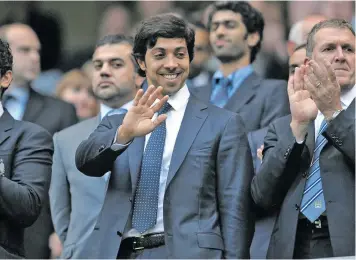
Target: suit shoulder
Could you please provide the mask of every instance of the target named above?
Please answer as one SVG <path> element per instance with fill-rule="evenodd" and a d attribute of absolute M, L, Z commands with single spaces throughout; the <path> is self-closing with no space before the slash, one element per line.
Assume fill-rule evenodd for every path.
<path fill-rule="evenodd" d="M 271 88 L 275 87 L 275 88 L 279 87 L 278 88 L 285 86 L 286 89 L 287 87 L 287 81 L 278 79 L 263 79 L 262 78 L 260 86 L 261 85 L 266 86 L 272 87 Z"/>
<path fill-rule="evenodd" d="M 41 96 L 42 99 L 45 100 L 46 104 L 53 107 L 61 107 L 61 109 L 74 109 L 74 106 L 71 104 L 58 98 L 45 95 L 44 95 L 40 93 L 36 92 L 37 95 Z"/>
<path fill-rule="evenodd" d="M 21 132 L 25 135 L 42 135 L 48 138 L 52 139 L 52 137 L 50 133 L 44 128 L 41 126 L 37 124 L 32 123 L 27 121 L 23 121 L 15 120 L 14 129 L 15 129 Z"/>
<path fill-rule="evenodd" d="M 90 134 L 93 130 L 94 131 L 98 124 L 99 124 L 98 117 L 94 117 L 82 121 L 66 128 L 56 133 L 55 134 L 56 138 L 60 139 L 75 138 L 77 138 L 73 135 L 80 133 L 83 137 L 86 133 Z"/>
<path fill-rule="evenodd" d="M 287 126 L 289 127 L 289 125 L 291 121 L 291 116 L 290 114 L 285 116 L 284 116 L 276 119 L 275 121 L 270 124 L 272 124 L 276 127 L 280 127 L 283 128 Z"/>

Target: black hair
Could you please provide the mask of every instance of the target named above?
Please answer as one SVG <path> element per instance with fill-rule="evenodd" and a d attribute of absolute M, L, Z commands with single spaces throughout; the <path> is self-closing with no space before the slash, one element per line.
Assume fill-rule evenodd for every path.
<path fill-rule="evenodd" d="M 140 60 L 144 61 L 147 50 L 147 48 L 153 48 L 156 43 L 158 38 L 184 38 L 186 41 L 189 57 L 190 63 L 194 57 L 194 49 L 195 35 L 194 31 L 189 24 L 182 19 L 175 15 L 170 13 L 165 13 L 167 14 L 162 14 L 151 17 L 143 21 L 137 31 L 134 41 L 133 54 L 136 60 Z M 138 71 L 139 75 L 145 77 L 145 72 L 140 69 Z"/>
<path fill-rule="evenodd" d="M 232 11 L 236 13 L 239 13 L 242 17 L 243 22 L 247 30 L 248 34 L 257 32 L 260 37 L 259 41 L 251 50 L 251 54 L 250 61 L 251 63 L 255 60 L 256 56 L 259 51 L 261 47 L 261 43 L 263 39 L 264 19 L 260 11 L 251 6 L 248 2 L 242 1 L 226 1 L 222 2 L 215 2 L 209 16 L 208 23 L 208 28 L 210 31 L 212 19 L 215 13 L 219 11 L 227 10 Z"/>
<path fill-rule="evenodd" d="M 8 71 L 12 71 L 13 62 L 13 58 L 9 44 L 5 41 L 0 39 L 0 77 L 3 77 Z M 0 96 L 1 98 L 3 95 L 3 94 L 7 88 L 4 88 L 0 86 L 1 87 L 1 91 Z"/>

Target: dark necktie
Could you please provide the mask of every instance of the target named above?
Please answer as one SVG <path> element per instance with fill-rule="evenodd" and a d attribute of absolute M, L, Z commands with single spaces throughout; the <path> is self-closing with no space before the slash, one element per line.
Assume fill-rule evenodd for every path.
<path fill-rule="evenodd" d="M 309 173 L 307 179 L 304 190 L 301 205 L 301 213 L 307 217 L 313 223 L 326 209 L 321 180 L 320 172 L 319 159 L 320 153 L 327 141 L 325 137 L 321 133 L 326 129 L 327 125 L 325 120 L 323 120 L 320 129 L 317 139 L 316 138 L 314 153 L 312 163 L 309 169 Z"/>
<path fill-rule="evenodd" d="M 135 197 L 133 210 L 132 225 L 138 232 L 143 233 L 156 224 L 158 207 L 159 185 L 162 161 L 166 135 L 166 123 L 165 120 L 162 124 L 155 128 L 150 137 L 146 146 L 143 156 L 140 176 L 139 178 Z M 158 115 L 167 113 L 171 108 L 167 101 L 158 113 Z"/>
<path fill-rule="evenodd" d="M 124 108 L 120 108 L 116 109 L 113 109 L 108 112 L 107 116 L 111 116 L 115 114 L 123 114 L 127 113 L 128 110 Z"/>

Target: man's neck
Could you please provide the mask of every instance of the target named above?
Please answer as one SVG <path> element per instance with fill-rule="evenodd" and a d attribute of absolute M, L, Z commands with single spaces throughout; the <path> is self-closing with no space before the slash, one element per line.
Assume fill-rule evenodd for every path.
<path fill-rule="evenodd" d="M 27 88 L 29 86 L 30 82 L 22 81 L 16 81 L 14 79 L 9 87 L 10 88 Z"/>
<path fill-rule="evenodd" d="M 220 67 L 220 71 L 223 73 L 224 77 L 226 77 L 235 71 L 242 68 L 247 66 L 250 65 L 250 59 L 247 54 L 246 56 L 241 58 L 241 59 L 225 63 L 221 63 Z"/>
<path fill-rule="evenodd" d="M 104 105 L 109 107 L 113 109 L 120 108 L 127 103 L 133 99 L 134 97 L 129 96 L 125 98 L 121 98 L 120 100 L 116 100 L 110 101 L 100 100 L 100 103 L 104 104 Z"/>

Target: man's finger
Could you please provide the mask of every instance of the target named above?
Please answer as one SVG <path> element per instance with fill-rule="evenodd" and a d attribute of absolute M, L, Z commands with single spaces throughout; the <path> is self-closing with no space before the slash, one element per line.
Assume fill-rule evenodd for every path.
<path fill-rule="evenodd" d="M 317 61 L 311 60 L 309 61 L 309 65 L 312 69 L 313 74 L 314 73 L 316 77 L 320 82 L 325 84 L 326 83 L 325 81 L 327 80 L 326 75 L 327 72 L 325 67 L 324 64 L 315 62 Z"/>
<path fill-rule="evenodd" d="M 151 107 L 154 102 L 155 102 L 159 95 L 160 96 L 161 96 L 161 92 L 163 89 L 162 87 L 158 87 L 149 97 L 146 103 L 147 106 L 150 107 Z"/>
<path fill-rule="evenodd" d="M 301 68 L 297 68 L 295 69 L 294 78 L 294 91 L 298 91 L 302 89 L 303 89 L 302 84 L 303 78 L 302 80 Z"/>
<path fill-rule="evenodd" d="M 138 105 L 140 100 L 142 97 L 144 93 L 143 89 L 139 89 L 136 94 L 133 102 L 133 106 L 137 106 Z"/>
<path fill-rule="evenodd" d="M 314 74 L 314 69 L 310 66 L 308 65 L 306 69 L 306 74 L 309 81 L 316 89 L 322 87 L 322 83 L 318 77 Z"/>
<path fill-rule="evenodd" d="M 152 84 L 151 87 L 150 85 L 144 94 L 141 98 L 139 102 L 140 105 L 145 105 L 150 95 L 154 92 L 155 88 Z"/>
<path fill-rule="evenodd" d="M 314 96 L 317 91 L 318 91 L 317 89 L 311 82 L 308 75 L 305 75 L 304 78 L 304 82 L 306 90 L 309 91 L 310 95 L 313 96 Z"/>
<path fill-rule="evenodd" d="M 152 107 L 152 109 L 154 112 L 155 113 L 159 111 L 168 100 L 169 98 L 169 96 L 167 95 L 165 96 L 158 102 Z"/>
<path fill-rule="evenodd" d="M 330 62 L 329 61 L 324 59 L 324 63 L 327 73 L 328 77 L 331 82 L 335 84 L 335 83 L 338 84 L 337 79 L 335 73 L 335 72 L 332 67 Z"/>
<path fill-rule="evenodd" d="M 160 115 L 153 121 L 154 127 L 155 128 L 165 121 L 167 119 L 167 115 L 166 114 L 162 114 Z"/>
<path fill-rule="evenodd" d="M 288 80 L 287 91 L 288 91 L 288 95 L 290 96 L 294 94 L 295 93 L 294 88 L 294 75 L 291 75 Z"/>

